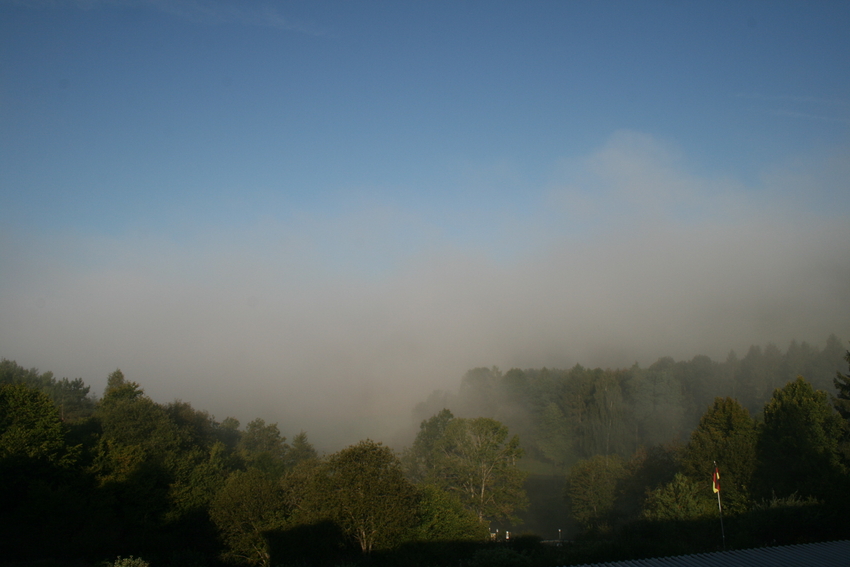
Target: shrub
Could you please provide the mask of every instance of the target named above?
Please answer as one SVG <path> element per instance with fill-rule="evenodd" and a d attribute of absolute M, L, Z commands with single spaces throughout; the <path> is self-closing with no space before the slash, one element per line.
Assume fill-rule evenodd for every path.
<path fill-rule="evenodd" d="M 150 567 L 150 563 L 139 557 L 138 558 L 131 555 L 125 559 L 119 556 L 112 562 L 106 561 L 103 563 L 103 567 Z"/>

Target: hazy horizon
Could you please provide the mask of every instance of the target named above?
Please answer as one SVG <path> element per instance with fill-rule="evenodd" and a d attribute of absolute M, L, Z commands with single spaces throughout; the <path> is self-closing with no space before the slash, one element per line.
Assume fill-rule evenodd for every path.
<path fill-rule="evenodd" d="M 717 360 L 771 342 L 784 349 L 792 339 L 821 347 L 830 333 L 850 340 L 850 8 L 843 3 L 748 3 L 721 6 L 656 3 L 465 3 L 456 5 L 311 3 L 0 0 L 0 356 L 67 378 L 82 377 L 98 394 L 116 367 L 159 402 L 180 398 L 217 416 L 278 422 L 289 438 L 303 428 L 319 447 L 383 438 L 408 425 L 413 407 L 435 389 L 455 390 L 463 373 L 476 366 L 518 368 L 649 365 L 663 355 L 686 361 L 701 353 Z"/>

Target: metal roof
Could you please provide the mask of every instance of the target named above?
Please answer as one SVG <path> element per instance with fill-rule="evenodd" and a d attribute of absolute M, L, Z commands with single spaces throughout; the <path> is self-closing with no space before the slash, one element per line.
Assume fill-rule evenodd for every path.
<path fill-rule="evenodd" d="M 829 567 L 850 567 L 850 540 L 759 548 L 678 556 L 591 564 L 596 567 L 752 567 L 793 567 L 806 566 Z M 582 567 L 590 567 L 590 563 Z"/>

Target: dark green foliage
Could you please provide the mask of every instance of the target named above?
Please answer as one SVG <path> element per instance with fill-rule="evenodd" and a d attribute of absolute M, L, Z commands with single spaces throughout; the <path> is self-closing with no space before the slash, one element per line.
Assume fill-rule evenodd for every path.
<path fill-rule="evenodd" d="M 240 421 L 232 417 L 228 417 L 216 425 L 216 434 L 219 440 L 231 451 L 235 451 L 241 435 L 239 431 Z"/>
<path fill-rule="evenodd" d="M 544 458 L 550 461 L 559 467 L 566 467 L 574 463 L 576 459 L 576 452 L 574 448 L 574 438 L 573 429 L 569 421 L 557 403 L 551 402 L 544 409 L 540 417 L 540 424 L 536 443 Z"/>
<path fill-rule="evenodd" d="M 835 506 L 825 504 L 812 497 L 805 498 L 793 494 L 784 498 L 774 497 L 756 503 L 748 514 L 737 518 L 741 531 L 749 537 L 749 546 L 776 545 L 784 545 L 846 538 L 847 528 L 846 511 Z M 732 524 L 733 528 L 739 526 Z"/>
<path fill-rule="evenodd" d="M 693 432 L 683 455 L 682 470 L 692 481 L 700 485 L 708 494 L 711 484 L 711 477 L 716 463 L 721 475 L 721 485 L 724 507 L 731 513 L 742 512 L 749 508 L 753 474 L 756 466 L 756 449 L 757 433 L 755 421 L 750 417 L 749 412 L 733 398 L 716 398 L 713 404 L 703 416 L 698 426 Z"/>
<path fill-rule="evenodd" d="M 479 521 L 477 516 L 471 511 L 464 507 L 459 498 L 433 485 L 426 484 L 418 487 L 418 521 L 413 533 L 412 538 L 417 541 L 443 542 L 460 541 L 485 541 L 489 536 L 487 526 Z"/>
<path fill-rule="evenodd" d="M 614 515 L 618 524 L 637 519 L 643 511 L 644 503 L 648 493 L 655 490 L 672 481 L 680 467 L 679 448 L 675 446 L 656 446 L 648 448 L 641 448 L 636 451 L 625 465 L 624 475 L 617 485 Z"/>
<path fill-rule="evenodd" d="M 782 364 L 782 354 L 772 342 L 763 349 L 758 346 L 752 346 L 745 357 L 741 360 L 737 374 L 737 386 L 736 397 L 753 415 L 758 413 L 764 404 L 768 400 L 773 389 L 781 383 L 780 371 Z"/>
<path fill-rule="evenodd" d="M 333 521 L 365 553 L 380 549 L 389 549 L 399 545 L 408 538 L 415 526 L 417 514 L 417 494 L 413 485 L 404 476 L 400 462 L 390 448 L 366 439 L 331 456 L 316 468 L 314 481 L 303 507 L 307 518 Z"/>
<path fill-rule="evenodd" d="M 828 338 L 824 348 L 821 352 L 816 352 L 808 357 L 808 365 L 805 372 L 795 372 L 789 376 L 789 379 L 793 376 L 799 375 L 810 376 L 813 386 L 817 389 L 827 391 L 835 384 L 832 379 L 835 375 L 835 372 L 839 369 L 847 362 L 846 357 L 847 350 L 842 345 L 841 341 L 832 333 Z"/>
<path fill-rule="evenodd" d="M 257 418 L 249 423 L 239 440 L 237 444 L 237 451 L 249 466 L 263 471 L 268 474 L 279 477 L 283 474 L 287 466 L 287 454 L 290 446 L 286 442 L 286 438 L 281 436 L 277 424 L 266 424 L 263 419 Z"/>
<path fill-rule="evenodd" d="M 674 373 L 675 364 L 672 358 L 666 357 L 659 360 L 646 370 L 633 368 L 631 372 L 630 394 L 639 437 L 647 445 L 655 445 L 679 439 L 683 435 L 686 405 L 681 383 Z"/>
<path fill-rule="evenodd" d="M 239 471 L 233 474 L 214 498 L 209 509 L 210 516 L 222 535 L 227 547 L 224 557 L 255 565 L 260 565 L 264 567 L 271 565 L 271 551 L 264 534 L 285 528 L 292 510 L 287 507 L 284 490 L 277 478 L 258 469 L 250 469 L 246 472 Z"/>
<path fill-rule="evenodd" d="M 622 459 L 616 455 L 598 455 L 581 461 L 572 467 L 567 477 L 564 495 L 572 515 L 578 523 L 587 529 L 608 529 L 612 522 L 618 486 L 627 473 Z"/>
<path fill-rule="evenodd" d="M 36 368 L 28 369 L 22 367 L 15 362 L 2 358 L 0 361 L 0 384 L 10 384 L 23 383 L 35 389 L 40 389 L 42 385 L 52 377 L 51 371 L 41 376 Z"/>
<path fill-rule="evenodd" d="M 55 379 L 52 372 L 39 373 L 36 368 L 26 369 L 9 360 L 0 359 L 0 384 L 23 384 L 45 393 L 57 408 L 61 421 L 72 421 L 90 416 L 94 408 L 94 402 L 89 396 L 90 387 L 86 386 L 80 377 L 70 381 L 67 377 L 60 380 Z"/>
<path fill-rule="evenodd" d="M 5 560 L 78 559 L 92 565 L 106 558 L 143 556 L 154 565 L 215 565 L 219 561 L 283 565 L 337 565 L 345 563 L 422 566 L 486 563 L 549 565 L 719 549 L 720 543 L 715 497 L 708 482 L 715 459 L 720 469 L 726 524 L 730 547 L 850 537 L 845 511 L 848 495 L 846 418 L 850 416 L 850 375 L 837 372 L 842 354 L 850 364 L 850 354 L 831 336 L 824 350 L 792 341 L 785 353 L 770 345 L 716 363 L 703 356 L 682 363 L 663 357 L 646 369 L 516 369 L 478 368 L 466 374 L 458 394 L 436 393 L 420 407 L 420 434 L 404 458 L 407 479 L 396 456 L 387 448 L 368 440 L 321 460 L 302 431 L 288 444 L 276 425 L 253 419 L 242 432 L 236 419 L 217 420 L 183 401 L 158 404 L 118 369 L 110 375 L 102 400 L 95 405 L 81 379 L 67 380 L 1 359 L 0 363 L 0 454 L 0 555 Z M 523 453 L 523 467 L 533 472 L 535 500 L 559 508 L 530 511 L 528 526 L 550 539 L 571 529 L 561 495 L 566 470 L 574 487 L 570 504 L 591 511 L 580 518 L 588 529 L 568 548 L 545 547 L 536 543 L 482 544 L 488 520 L 514 517 L 525 499 L 524 476 L 516 466 Z M 816 385 L 834 380 L 836 414 L 823 394 L 800 379 L 774 393 L 764 409 L 764 425 L 758 430 L 744 407 L 761 409 L 773 389 L 792 374 L 810 375 Z M 687 446 L 649 444 L 684 438 L 696 426 Z M 714 397 L 731 393 L 743 396 L 746 406 L 730 399 Z M 489 478 L 478 464 L 499 473 Z M 755 446 L 760 464 L 753 474 Z"/>
<path fill-rule="evenodd" d="M 850 373 L 847 374 L 837 371 L 833 380 L 833 384 L 838 393 L 833 400 L 834 405 L 840 414 L 846 421 L 850 421 Z M 845 352 L 844 359 L 850 366 L 850 350 Z"/>
<path fill-rule="evenodd" d="M 208 412 L 196 410 L 188 403 L 180 400 L 176 400 L 164 406 L 165 411 L 170 421 L 174 423 L 180 432 L 185 447 L 201 447 L 210 448 L 217 442 L 223 442 L 219 426 Z"/>
<path fill-rule="evenodd" d="M 123 401 L 132 401 L 145 395 L 138 383 L 126 380 L 124 374 L 120 369 L 117 369 L 108 376 L 107 384 L 101 403 L 108 405 L 114 402 Z"/>
<path fill-rule="evenodd" d="M 104 484 L 124 481 L 139 468 L 154 465 L 160 468 L 170 468 L 174 466 L 184 445 L 184 432 L 171 419 L 165 408 L 153 402 L 135 383 L 123 381 L 123 375 L 121 381 L 108 388 L 95 415 L 102 427 L 94 468 L 97 475 Z"/>
<path fill-rule="evenodd" d="M 650 492 L 647 497 L 642 516 L 646 519 L 656 521 L 680 521 L 697 519 L 711 515 L 716 511 L 715 504 L 710 497 L 711 491 L 704 486 L 677 472 L 672 481 Z"/>
<path fill-rule="evenodd" d="M 427 476 L 428 481 L 456 494 L 467 508 L 475 513 L 480 521 L 509 521 L 515 518 L 515 512 L 526 506 L 526 497 L 522 486 L 525 476 L 516 466 L 522 454 L 518 436 L 509 437 L 508 428 L 495 420 L 487 418 L 465 419 L 456 418 L 449 421 L 442 435 L 434 444 L 433 467 Z"/>
<path fill-rule="evenodd" d="M 80 469 L 79 447 L 67 444 L 66 427 L 60 420 L 58 410 L 45 393 L 21 383 L 0 385 L 0 525 L 4 526 L 0 544 L 0 555 L 4 560 L 36 558 L 55 554 L 61 556 L 84 553 L 89 542 L 80 536 L 97 521 L 98 509 L 90 499 L 94 486 Z"/>
<path fill-rule="evenodd" d="M 757 492 L 764 498 L 775 496 L 782 498 L 797 494 L 803 497 L 813 496 L 822 499 L 834 497 L 837 488 L 845 484 L 846 471 L 841 459 L 839 444 L 845 429 L 845 423 L 832 407 L 826 393 L 816 390 L 801 377 L 782 388 L 775 391 L 771 400 L 764 408 L 764 420 L 758 442 L 758 466 L 756 470 Z"/>
<path fill-rule="evenodd" d="M 627 402 L 624 392 L 624 386 L 629 374 L 624 372 L 610 372 L 606 371 L 593 382 L 589 397 L 585 403 L 585 420 L 580 428 L 580 446 L 582 453 L 587 456 L 596 455 L 629 454 L 633 447 L 629 434 L 633 426 L 632 409 Z"/>
<path fill-rule="evenodd" d="M 840 444 L 840 449 L 846 466 L 850 466 L 850 375 L 837 371 L 833 381 L 834 386 L 838 393 L 832 397 L 832 403 L 845 422 L 845 434 Z M 850 366 L 850 351 L 846 351 L 844 357 L 845 362 Z"/>
<path fill-rule="evenodd" d="M 454 418 L 450 410 L 444 409 L 427 420 L 423 421 L 413 446 L 405 454 L 404 462 L 408 476 L 418 482 L 427 482 L 455 495 L 481 521 L 502 521 L 513 519 L 515 512 L 527 505 L 522 483 L 525 475 L 517 469 L 516 465 L 522 454 L 518 436 L 508 437 L 508 429 L 496 420 L 486 418 L 468 419 Z M 489 375 L 489 371 L 476 374 L 467 374 L 467 379 L 472 376 L 479 380 Z"/>
<path fill-rule="evenodd" d="M 308 440 L 306 432 L 301 431 L 293 438 L 293 442 L 285 456 L 285 462 L 288 470 L 304 462 L 313 460 L 317 458 L 318 454 L 313 445 Z"/>
<path fill-rule="evenodd" d="M 264 532 L 264 537 L 268 545 L 271 564 L 276 566 L 311 567 L 333 567 L 341 565 L 354 565 L 362 552 L 350 542 L 338 524 L 329 520 L 322 520 L 311 523 L 296 523 L 283 529 Z"/>
<path fill-rule="evenodd" d="M 169 509 L 163 517 L 166 522 L 180 521 L 185 517 L 190 517 L 205 511 L 213 498 L 222 488 L 235 465 L 235 460 L 220 442 L 206 450 L 201 447 L 194 447 L 186 451 L 176 460 L 168 493 L 170 504 Z"/>
<path fill-rule="evenodd" d="M 830 335 L 823 350 L 806 343 L 791 342 L 785 352 L 774 345 L 753 346 L 741 360 L 732 351 L 724 361 L 716 362 L 704 355 L 678 362 L 664 356 L 646 369 L 635 365 L 628 369 L 590 369 L 577 365 L 569 370 L 549 369 L 513 369 L 504 374 L 497 368 L 474 368 L 464 375 L 457 393 L 435 392 L 428 401 L 416 407 L 423 420 L 443 408 L 450 408 L 454 415 L 491 417 L 505 424 L 522 439 L 526 459 L 552 464 L 547 472 L 564 471 L 579 459 L 599 454 L 617 454 L 626 459 L 638 448 L 685 440 L 715 397 L 732 396 L 754 415 L 759 415 L 774 389 L 781 386 L 801 372 L 817 384 L 829 384 L 840 366 L 842 352 L 836 353 L 839 342 Z"/>
<path fill-rule="evenodd" d="M 58 412 L 46 394 L 22 384 L 2 384 L 0 388 L 0 459 L 27 459 L 44 461 L 57 465 L 71 465 L 74 459 L 74 452 L 67 449 L 65 442 L 64 431 Z"/>
<path fill-rule="evenodd" d="M 535 383 L 541 390 L 553 392 L 548 400 L 555 400 L 539 405 L 537 421 L 540 425 L 530 437 L 535 440 L 540 455 L 562 465 L 570 464 L 579 458 L 587 458 L 599 454 L 613 454 L 628 455 L 634 448 L 634 414 L 628 398 L 628 385 L 631 375 L 631 371 L 589 370 L 578 365 L 566 372 L 550 370 L 545 372 L 542 377 L 544 381 Z M 564 445 L 558 445 L 559 439 Z"/>
<path fill-rule="evenodd" d="M 725 383 L 725 377 L 729 370 L 722 364 L 711 360 L 708 356 L 698 355 L 688 362 L 677 362 L 673 368 L 673 372 L 681 386 L 684 402 L 685 428 L 690 429 L 697 424 L 704 411 L 712 402 L 716 396 L 716 392 L 725 391 L 731 394 L 731 387 Z"/>
<path fill-rule="evenodd" d="M 746 404 L 737 404 L 739 409 L 761 412 L 773 389 L 787 382 L 788 373 L 804 369 L 820 383 L 835 376 L 837 339 L 830 337 L 824 350 L 807 344 L 792 342 L 785 353 L 774 345 L 751 348 L 743 360 L 731 352 L 724 362 L 715 362 L 703 355 L 683 363 L 664 357 L 645 370 L 636 365 L 627 370 L 588 369 L 578 366 L 568 370 L 546 369 L 513 369 L 504 374 L 496 368 L 477 368 L 466 373 L 456 396 L 443 392 L 434 394 L 426 406 L 432 408 L 438 402 L 458 415 L 486 415 L 498 419 L 513 430 L 521 431 L 527 469 L 539 473 L 552 473 L 598 454 L 628 457 L 637 449 L 659 443 L 684 442 L 717 396 L 741 396 Z M 753 418 L 745 418 L 725 432 L 718 422 L 709 427 L 713 433 L 692 446 L 690 461 L 681 472 L 707 489 L 715 459 L 721 469 L 725 510 L 730 513 L 740 513 L 752 505 L 755 434 Z M 615 516 L 622 521 L 639 516 L 648 490 L 656 490 L 672 480 L 681 465 L 669 459 L 660 480 L 644 484 L 629 472 L 616 490 Z M 850 456 L 850 442 L 844 441 L 844 453 Z"/>
<path fill-rule="evenodd" d="M 239 462 L 218 438 L 218 426 L 206 412 L 196 411 L 189 404 L 177 401 L 164 406 L 151 401 L 138 384 L 127 380 L 118 369 L 110 375 L 107 388 L 94 416 L 99 429 L 88 470 L 97 482 L 97 500 L 111 518 L 112 533 L 105 539 L 119 552 L 154 552 L 159 548 L 175 545 L 178 540 L 182 547 L 213 554 L 217 547 L 206 511 L 211 501 Z"/>
<path fill-rule="evenodd" d="M 411 448 L 405 451 L 403 462 L 406 473 L 413 482 L 423 482 L 436 465 L 435 460 L 437 456 L 437 445 L 444 436 L 447 426 L 454 417 L 451 411 L 445 408 L 428 419 L 421 422 L 420 429 Z"/>

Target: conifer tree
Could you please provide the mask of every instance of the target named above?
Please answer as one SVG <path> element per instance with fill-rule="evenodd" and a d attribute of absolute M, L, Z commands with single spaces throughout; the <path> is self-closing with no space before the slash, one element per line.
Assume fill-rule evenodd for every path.
<path fill-rule="evenodd" d="M 728 397 L 722 398 L 718 397 L 702 417 L 698 426 L 693 432 L 683 455 L 682 464 L 683 471 L 691 480 L 704 487 L 706 492 L 710 491 L 711 475 L 716 463 L 723 476 L 723 497 L 725 505 L 731 512 L 744 511 L 749 505 L 752 476 L 756 465 L 756 452 L 757 432 L 755 423 L 747 410 L 738 401 Z"/>
<path fill-rule="evenodd" d="M 782 388 L 776 390 L 764 410 L 764 420 L 757 447 L 758 463 L 756 474 L 761 496 L 767 498 L 774 496 L 781 498 L 796 494 L 803 497 L 813 496 L 825 500 L 833 496 L 844 475 L 844 466 L 841 461 L 839 447 L 845 431 L 846 424 L 830 405 L 827 393 L 815 390 L 805 379 L 799 377 Z"/>
<path fill-rule="evenodd" d="M 841 415 L 846 420 L 850 420 L 850 374 L 844 374 L 839 371 L 833 380 L 834 386 L 838 390 L 838 394 L 833 400 L 833 404 Z M 850 366 L 850 349 L 845 354 L 844 359 Z"/>

